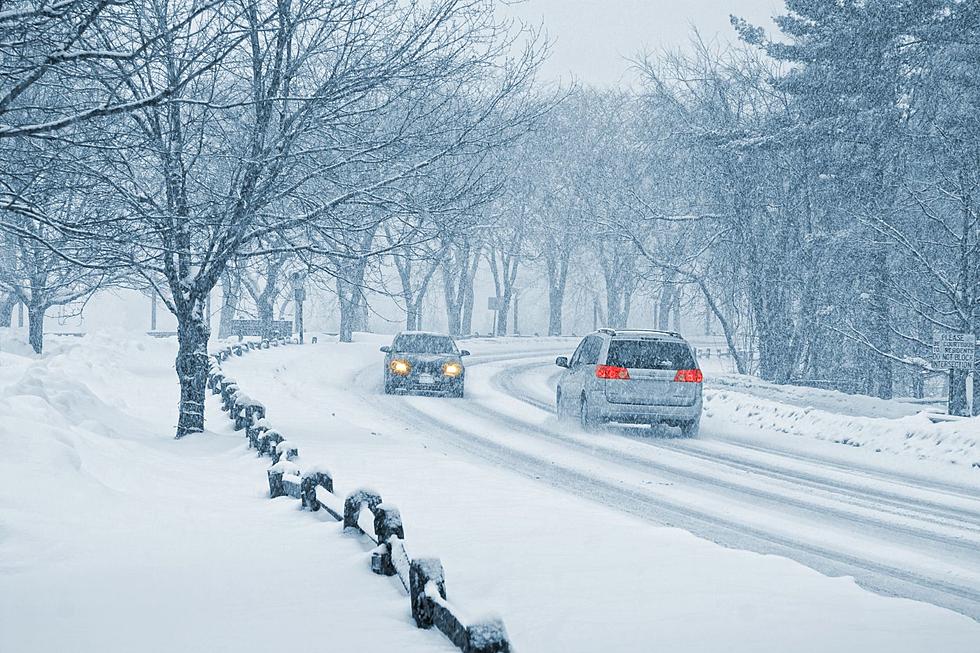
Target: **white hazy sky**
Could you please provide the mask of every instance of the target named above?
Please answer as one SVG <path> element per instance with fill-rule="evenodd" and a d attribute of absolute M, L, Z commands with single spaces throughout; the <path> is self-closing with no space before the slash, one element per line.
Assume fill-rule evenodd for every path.
<path fill-rule="evenodd" d="M 624 60 L 643 51 L 655 52 L 664 48 L 683 47 L 688 40 L 692 26 L 696 26 L 705 38 L 734 39 L 734 33 L 729 22 L 729 15 L 736 14 L 768 29 L 773 27 L 769 17 L 785 6 L 778 0 L 525 0 L 503 9 L 504 13 L 534 25 L 543 24 L 552 43 L 552 54 L 541 70 L 541 78 L 566 80 L 573 78 L 583 83 L 606 86 L 628 83 L 628 63 Z"/>

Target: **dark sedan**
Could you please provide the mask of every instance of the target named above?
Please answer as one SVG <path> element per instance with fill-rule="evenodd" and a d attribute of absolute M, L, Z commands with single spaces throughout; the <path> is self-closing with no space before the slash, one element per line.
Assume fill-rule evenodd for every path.
<path fill-rule="evenodd" d="M 409 392 L 464 397 L 465 369 L 462 362 L 462 357 L 469 355 L 468 351 L 458 349 L 453 339 L 447 335 L 425 332 L 403 332 L 396 335 L 391 346 L 380 347 L 385 352 L 384 383 L 385 393 Z"/>

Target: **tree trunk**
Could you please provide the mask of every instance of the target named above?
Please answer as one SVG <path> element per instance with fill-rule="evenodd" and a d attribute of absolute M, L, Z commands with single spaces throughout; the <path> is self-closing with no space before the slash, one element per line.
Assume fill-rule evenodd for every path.
<path fill-rule="evenodd" d="M 354 303 L 348 292 L 347 288 L 349 284 L 339 277 L 336 280 L 337 287 L 338 303 L 340 313 L 339 334 L 339 341 L 347 343 L 352 342 L 354 314 L 355 310 Z"/>
<path fill-rule="evenodd" d="M 496 336 L 506 336 L 508 329 L 508 321 L 510 313 L 510 306 L 512 299 L 512 291 L 508 288 L 499 299 L 496 324 Z"/>
<path fill-rule="evenodd" d="M 14 306 L 19 302 L 13 292 L 0 299 L 0 328 L 11 327 Z"/>
<path fill-rule="evenodd" d="M 742 357 L 737 348 L 736 337 L 736 333 L 728 318 L 721 309 L 721 307 L 711 294 L 704 280 L 698 277 L 696 280 L 708 307 L 718 320 L 725 338 L 729 352 L 735 363 L 738 374 L 748 374 L 748 368 L 745 361 Z"/>
<path fill-rule="evenodd" d="M 478 269 L 480 258 L 478 250 L 474 255 L 466 272 L 464 280 L 462 313 L 460 326 L 463 334 L 468 334 L 472 333 L 472 323 L 475 299 L 474 288 L 475 277 Z"/>
<path fill-rule="evenodd" d="M 948 380 L 949 384 L 948 403 L 948 411 L 949 415 L 966 416 L 970 414 L 967 398 L 967 384 L 966 384 L 968 373 L 964 370 L 950 370 Z"/>
<path fill-rule="evenodd" d="M 875 274 L 874 278 L 875 286 L 872 292 L 871 307 L 872 341 L 879 351 L 887 352 L 891 350 L 891 341 L 889 328 L 890 322 L 890 311 L 887 298 L 887 293 L 890 283 L 887 254 L 883 249 L 873 254 Z M 893 395 L 893 362 L 887 357 L 873 354 L 871 358 L 873 362 L 873 377 L 875 396 L 884 399 L 891 399 Z"/>
<path fill-rule="evenodd" d="M 369 319 L 369 307 L 366 296 L 362 289 L 358 289 L 355 305 L 355 319 L 354 330 L 362 332 L 370 332 Z"/>
<path fill-rule="evenodd" d="M 180 385 L 180 403 L 176 439 L 194 433 L 198 433 L 204 431 L 204 412 L 208 362 L 207 346 L 210 333 L 204 313 L 205 297 L 196 297 L 186 302 L 187 307 L 177 313 L 177 332 L 179 348 L 176 360 L 176 369 Z"/>
<path fill-rule="evenodd" d="M 232 323 L 236 313 L 241 283 L 239 279 L 233 278 L 231 272 L 227 272 L 221 275 L 222 303 L 219 318 L 219 328 L 218 337 L 223 339 L 233 335 L 232 330 Z"/>
<path fill-rule="evenodd" d="M 150 296 L 151 302 L 151 331 L 157 331 L 157 317 L 158 311 L 157 300 L 158 300 L 156 292 L 152 291 Z"/>
<path fill-rule="evenodd" d="M 682 288 L 678 287 L 674 293 L 673 322 L 673 330 L 678 333 L 681 332 L 681 314 Z"/>
<path fill-rule="evenodd" d="M 403 294 L 406 304 L 406 330 L 422 330 L 423 307 L 428 288 L 424 286 L 413 295 L 411 291 L 407 291 Z"/>
<path fill-rule="evenodd" d="M 271 338 L 273 334 L 273 324 L 275 317 L 273 298 L 265 297 L 263 293 L 256 301 L 257 314 L 260 328 L 260 332 L 263 338 Z"/>
<path fill-rule="evenodd" d="M 549 287 L 549 311 L 548 336 L 561 336 L 563 326 L 562 319 L 563 317 L 562 312 L 563 306 L 564 288 L 553 285 Z"/>
<path fill-rule="evenodd" d="M 410 331 L 421 330 L 420 323 L 420 303 L 407 292 L 403 296 L 406 307 L 406 330 Z"/>
<path fill-rule="evenodd" d="M 41 354 L 43 349 L 43 335 L 45 306 L 28 306 L 28 320 L 29 342 L 35 353 Z"/>
<path fill-rule="evenodd" d="M 675 288 L 673 284 L 666 284 L 660 294 L 657 313 L 657 324 L 656 328 L 660 330 L 669 330 L 669 321 L 671 309 L 674 304 L 674 296 Z"/>
<path fill-rule="evenodd" d="M 974 368 L 972 375 L 972 412 L 973 416 L 980 416 L 980 362 Z"/>

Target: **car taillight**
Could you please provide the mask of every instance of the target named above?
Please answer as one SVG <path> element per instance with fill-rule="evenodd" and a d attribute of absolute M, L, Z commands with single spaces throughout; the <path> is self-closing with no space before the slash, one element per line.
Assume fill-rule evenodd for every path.
<path fill-rule="evenodd" d="M 627 368 L 607 365 L 599 365 L 596 369 L 596 377 L 600 379 L 630 380 L 630 376 Z"/>
<path fill-rule="evenodd" d="M 685 370 L 678 370 L 673 381 L 678 382 L 703 383 L 703 375 L 701 369 L 689 369 Z"/>

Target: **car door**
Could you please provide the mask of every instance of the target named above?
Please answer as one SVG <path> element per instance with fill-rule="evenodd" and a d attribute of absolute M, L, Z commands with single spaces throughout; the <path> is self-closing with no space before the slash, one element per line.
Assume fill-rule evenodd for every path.
<path fill-rule="evenodd" d="M 584 339 L 570 364 L 567 387 L 563 392 L 563 396 L 569 398 L 574 397 L 573 401 L 577 404 L 578 398 L 586 388 L 590 380 L 594 377 L 595 367 L 602 344 L 602 339 L 598 336 L 589 336 Z"/>
<path fill-rule="evenodd" d="M 558 393 L 563 406 L 558 409 L 567 408 L 570 404 L 567 402 L 569 397 L 577 396 L 581 392 L 581 388 L 576 389 L 576 383 L 575 370 L 581 357 L 583 348 L 587 338 L 581 341 L 569 360 L 569 364 L 567 368 L 563 370 L 559 378 L 558 387 Z"/>

